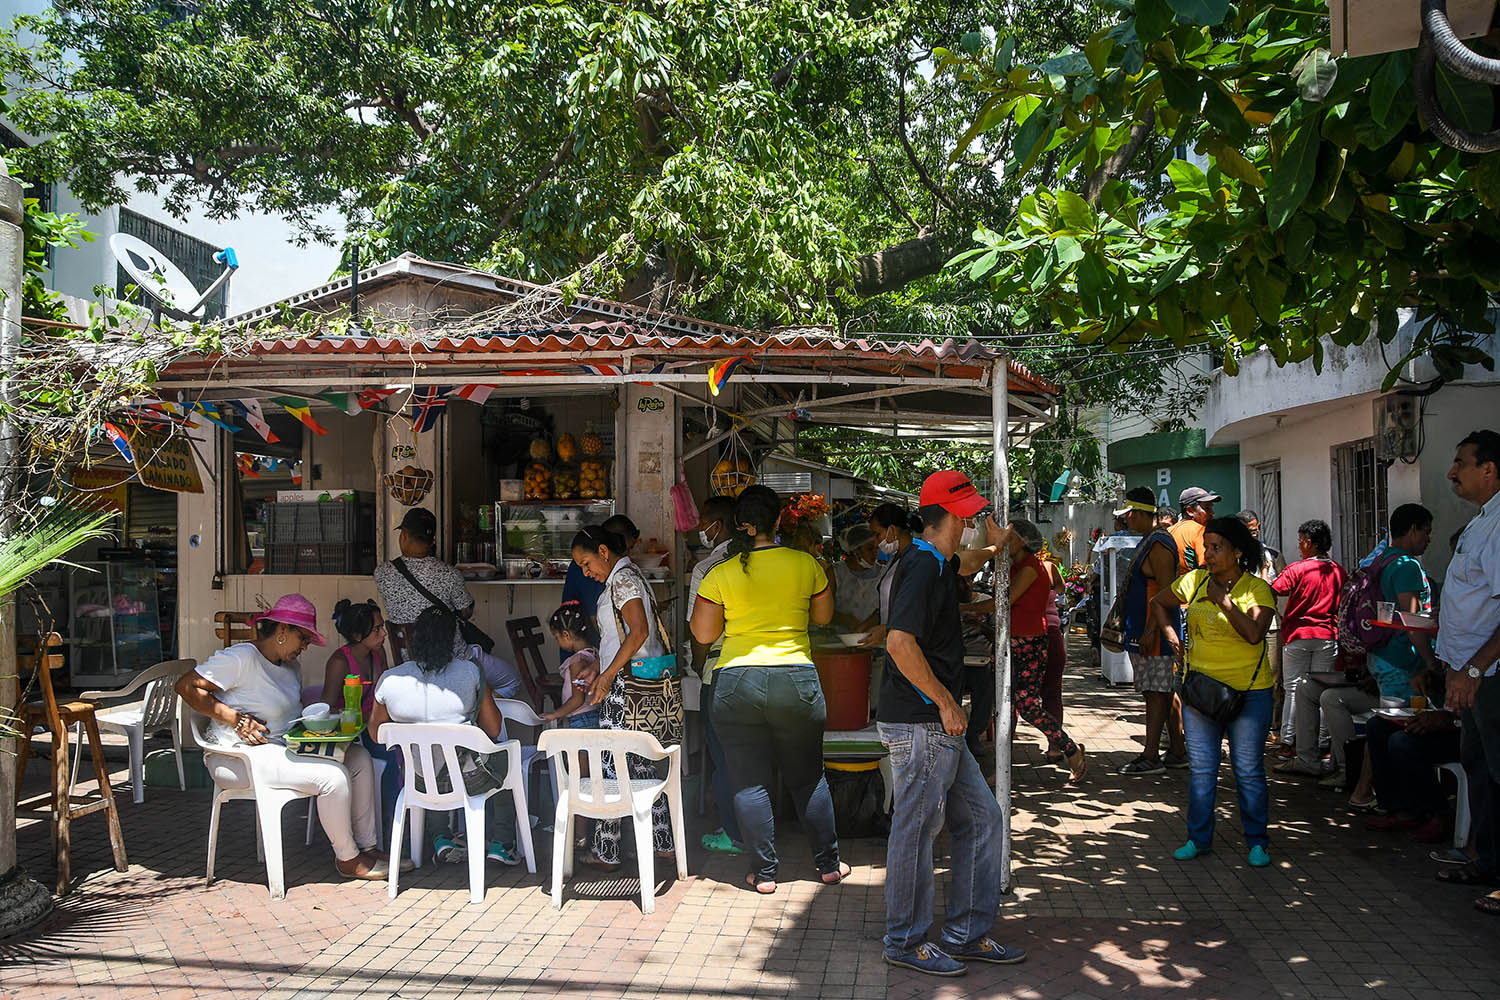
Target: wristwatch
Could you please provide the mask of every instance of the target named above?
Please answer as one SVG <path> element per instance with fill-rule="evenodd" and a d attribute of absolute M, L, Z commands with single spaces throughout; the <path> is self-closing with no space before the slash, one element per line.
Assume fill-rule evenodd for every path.
<path fill-rule="evenodd" d="M 1481 679 L 1483 675 L 1481 668 L 1470 661 L 1463 669 L 1467 676 L 1473 679 Z"/>

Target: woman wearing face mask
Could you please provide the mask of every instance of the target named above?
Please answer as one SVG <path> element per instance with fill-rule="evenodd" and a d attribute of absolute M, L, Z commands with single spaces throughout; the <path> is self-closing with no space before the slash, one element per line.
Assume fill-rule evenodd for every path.
<path fill-rule="evenodd" d="M 855 633 L 869 631 L 879 620 L 879 585 L 885 570 L 879 565 L 876 533 L 868 525 L 859 524 L 851 527 L 844 533 L 844 548 L 848 554 L 834 566 L 835 579 L 834 584 L 835 606 L 834 624 L 844 631 Z"/>
<path fill-rule="evenodd" d="M 1037 555 L 1045 545 L 1040 530 L 1030 520 L 1014 519 L 1008 526 L 1011 561 L 1009 596 L 1011 607 L 1011 670 L 1014 687 L 1014 701 L 1017 712 L 1047 737 L 1050 746 L 1060 749 L 1070 772 L 1069 784 L 1082 781 L 1087 769 L 1083 746 L 1072 741 L 1057 718 L 1045 709 L 1043 697 L 1048 658 L 1046 607 L 1051 587 L 1050 577 Z"/>
<path fill-rule="evenodd" d="M 867 516 L 867 523 L 874 533 L 877 541 L 878 559 L 882 564 L 889 564 L 911 544 L 913 537 L 921 531 L 920 523 L 913 525 L 913 515 L 895 503 L 887 502 L 879 505 Z"/>

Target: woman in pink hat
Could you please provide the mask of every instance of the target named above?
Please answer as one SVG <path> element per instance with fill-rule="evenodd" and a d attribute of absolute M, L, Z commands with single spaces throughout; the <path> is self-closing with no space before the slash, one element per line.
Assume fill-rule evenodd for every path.
<path fill-rule="evenodd" d="M 176 691 L 191 709 L 208 717 L 207 742 L 247 750 L 256 756 L 257 774 L 274 785 L 317 796 L 317 814 L 334 849 L 337 871 L 346 878 L 376 880 L 388 877 L 386 856 L 374 848 L 378 842 L 373 797 L 373 775 L 370 757 L 357 743 L 348 747 L 343 762 L 293 754 L 284 745 L 285 734 L 301 715 L 301 671 L 297 658 L 309 645 L 326 646 L 326 639 L 316 631 L 317 615 L 314 605 L 300 594 L 283 595 L 271 609 L 253 618 L 257 638 L 216 652 L 176 684 Z M 206 752 L 205 765 L 219 786 L 249 786 L 250 780 L 243 759 Z"/>

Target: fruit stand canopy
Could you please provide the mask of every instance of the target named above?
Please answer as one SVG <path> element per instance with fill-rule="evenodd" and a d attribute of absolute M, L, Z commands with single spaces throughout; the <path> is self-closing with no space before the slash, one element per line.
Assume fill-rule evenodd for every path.
<path fill-rule="evenodd" d="M 389 300 L 393 291 L 432 310 L 402 318 L 399 335 L 366 335 L 348 322 L 351 284 L 346 278 L 230 320 L 265 333 L 232 355 L 181 357 L 162 373 L 162 390 L 180 389 L 202 400 L 388 385 L 418 386 L 481 383 L 538 395 L 612 383 L 650 384 L 697 404 L 728 410 L 748 419 L 786 418 L 909 435 L 990 438 L 992 378 L 1003 355 L 977 341 L 931 340 L 872 333 L 841 335 L 821 328 L 753 331 L 587 296 L 565 301 L 550 289 L 471 269 L 404 256 L 360 272 L 360 294 Z M 1006 363 L 1011 438 L 1024 437 L 1050 421 L 1056 387 L 1011 360 Z M 314 315 L 313 333 L 273 325 L 287 308 Z M 709 368 L 739 358 L 720 396 L 709 392 Z"/>

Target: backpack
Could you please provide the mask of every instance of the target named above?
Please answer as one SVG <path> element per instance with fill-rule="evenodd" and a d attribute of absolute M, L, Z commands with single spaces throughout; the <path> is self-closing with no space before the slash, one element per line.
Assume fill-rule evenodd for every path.
<path fill-rule="evenodd" d="M 1382 648 L 1397 634 L 1394 630 L 1375 625 L 1377 603 L 1385 600 L 1381 585 L 1381 579 L 1384 569 L 1402 555 L 1401 551 L 1384 555 L 1370 564 L 1357 570 L 1350 578 L 1341 591 L 1337 623 L 1339 648 L 1342 653 L 1357 655 L 1365 654 Z"/>

